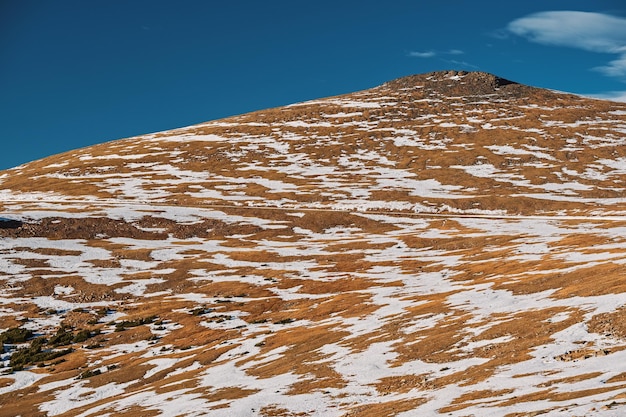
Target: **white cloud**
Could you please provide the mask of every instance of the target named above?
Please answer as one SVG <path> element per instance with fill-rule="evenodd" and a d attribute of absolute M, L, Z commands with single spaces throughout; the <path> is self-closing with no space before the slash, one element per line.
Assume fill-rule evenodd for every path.
<path fill-rule="evenodd" d="M 597 94 L 592 94 L 588 95 L 589 97 L 607 100 L 622 102 L 626 102 L 626 91 L 614 91 L 610 92 Z"/>
<path fill-rule="evenodd" d="M 446 60 L 446 62 L 466 68 L 477 69 L 479 69 L 480 68 L 476 65 L 469 63 L 465 61 L 451 60 Z"/>
<path fill-rule="evenodd" d="M 604 14 L 587 12 L 569 11 L 551 11 L 533 14 L 513 21 L 507 26 L 508 30 L 517 35 L 525 37 L 531 41 L 544 44 L 579 48 L 594 52 L 617 53 L 626 52 L 626 19 Z"/>
<path fill-rule="evenodd" d="M 618 54 L 618 58 L 609 62 L 606 66 L 601 66 L 594 69 L 608 76 L 626 77 L 626 19 L 606 14 L 598 13 L 574 11 L 549 11 L 532 14 L 515 20 L 508 24 L 507 31 L 539 44 L 569 47 L 599 53 Z"/>
<path fill-rule="evenodd" d="M 433 51 L 419 52 L 413 51 L 409 53 L 409 56 L 414 57 L 424 58 L 428 58 L 432 57 L 436 55 L 437 54 Z"/>
<path fill-rule="evenodd" d="M 623 53 L 618 59 L 610 61 L 607 66 L 601 66 L 593 68 L 593 69 L 602 73 L 609 76 L 618 77 L 622 77 L 626 78 L 626 53 Z"/>
<path fill-rule="evenodd" d="M 409 52 L 409 56 L 413 57 L 424 58 L 429 58 L 434 57 L 440 55 L 459 55 L 464 54 L 464 51 L 456 49 L 451 49 L 447 51 L 431 51 L 433 50 L 423 52 L 415 51 Z"/>

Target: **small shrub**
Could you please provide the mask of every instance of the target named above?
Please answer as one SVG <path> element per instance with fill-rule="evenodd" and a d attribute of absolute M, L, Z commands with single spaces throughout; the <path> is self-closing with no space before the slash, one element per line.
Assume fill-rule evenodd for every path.
<path fill-rule="evenodd" d="M 17 350 L 11 355 L 9 363 L 10 366 L 14 371 L 21 370 L 27 365 L 48 361 L 65 355 L 74 351 L 71 348 L 59 351 L 49 350 L 44 350 L 42 349 L 46 342 L 45 338 L 41 337 L 40 338 L 34 339 L 28 348 L 22 348 Z"/>
<path fill-rule="evenodd" d="M 100 369 L 96 369 L 92 371 L 90 370 L 89 370 L 82 372 L 78 377 L 78 379 L 84 379 L 89 378 L 93 376 L 99 375 L 102 373 Z"/>
<path fill-rule="evenodd" d="M 123 331 L 128 328 L 135 327 L 142 325 L 153 323 L 156 319 L 158 317 L 154 316 L 150 316 L 145 318 L 127 321 L 123 321 L 115 324 L 116 329 L 114 330 L 117 331 Z"/>
<path fill-rule="evenodd" d="M 63 346 L 72 343 L 74 336 L 72 332 L 67 330 L 65 327 L 61 327 L 54 336 L 51 337 L 48 343 L 53 346 Z"/>
<path fill-rule="evenodd" d="M 33 336 L 33 332 L 31 330 L 20 328 L 11 328 L 0 334 L 0 345 L 21 343 L 25 342 Z"/>
<path fill-rule="evenodd" d="M 96 313 L 98 316 L 103 317 L 109 314 L 114 312 L 114 310 L 107 308 L 102 308 L 98 310 L 97 309 Z"/>
<path fill-rule="evenodd" d="M 94 336 L 95 334 L 88 330 L 80 330 L 75 336 L 74 334 L 73 341 L 75 343 L 81 343 Z"/>
<path fill-rule="evenodd" d="M 214 309 L 210 308 L 203 307 L 199 307 L 192 310 L 191 309 L 191 314 L 195 316 L 197 316 L 210 313 L 214 311 Z"/>

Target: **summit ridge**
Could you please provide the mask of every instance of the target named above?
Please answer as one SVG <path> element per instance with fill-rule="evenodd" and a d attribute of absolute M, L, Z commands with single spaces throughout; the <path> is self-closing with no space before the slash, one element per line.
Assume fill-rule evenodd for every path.
<path fill-rule="evenodd" d="M 506 95 L 514 95 L 519 96 L 531 92 L 533 88 L 506 79 L 493 74 L 479 71 L 469 71 L 445 70 L 402 77 L 385 83 L 384 86 L 394 89 L 417 88 L 424 88 L 445 95 L 462 95 L 466 96 L 495 94 Z"/>

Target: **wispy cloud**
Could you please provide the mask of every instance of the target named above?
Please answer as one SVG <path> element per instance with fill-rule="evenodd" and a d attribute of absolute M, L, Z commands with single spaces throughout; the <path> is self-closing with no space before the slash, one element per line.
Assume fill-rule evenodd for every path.
<path fill-rule="evenodd" d="M 623 52 L 618 59 L 610 61 L 608 65 L 596 67 L 593 69 L 603 73 L 606 75 L 616 77 L 622 77 L 626 78 L 626 52 Z"/>
<path fill-rule="evenodd" d="M 525 38 L 532 42 L 547 45 L 570 47 L 598 53 L 606 53 L 618 55 L 617 59 L 610 61 L 607 65 L 594 68 L 593 69 L 609 76 L 626 78 L 626 19 L 606 14 L 598 13 L 574 11 L 548 11 L 533 14 L 514 20 L 507 25 L 507 30 L 511 33 Z"/>
<path fill-rule="evenodd" d="M 451 60 L 445 60 L 446 62 L 465 68 L 476 69 L 480 69 L 479 66 L 469 63 L 465 61 Z"/>
<path fill-rule="evenodd" d="M 440 51 L 433 50 L 423 51 L 413 51 L 408 53 L 408 56 L 412 57 L 423 58 L 431 58 L 436 57 L 443 62 L 454 65 L 461 68 L 474 69 L 479 69 L 479 67 L 464 61 L 453 59 L 452 60 L 452 56 L 457 56 L 466 54 L 465 52 L 459 49 L 448 49 L 450 50 Z"/>
<path fill-rule="evenodd" d="M 412 57 L 424 58 L 428 58 L 433 57 L 436 55 L 436 52 L 432 51 L 419 52 L 415 51 L 411 51 L 408 55 Z"/>
<path fill-rule="evenodd" d="M 447 55 L 460 55 L 465 53 L 461 50 L 457 49 L 451 49 L 446 51 L 436 51 L 432 50 L 426 51 L 411 51 L 408 55 L 412 57 L 425 58 L 431 58 L 436 56 Z"/>
<path fill-rule="evenodd" d="M 613 101 L 626 102 L 626 91 L 613 91 L 611 92 L 604 93 L 598 94 L 589 94 L 588 96 L 590 97 L 602 99 L 609 100 Z"/>

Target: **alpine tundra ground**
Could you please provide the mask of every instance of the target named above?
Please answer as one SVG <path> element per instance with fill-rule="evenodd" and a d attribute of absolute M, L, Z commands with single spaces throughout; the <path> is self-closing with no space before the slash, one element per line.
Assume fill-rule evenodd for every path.
<path fill-rule="evenodd" d="M 4 344 L 0 372 L 0 416 L 429 416 L 622 415 L 626 410 L 626 104 L 595 100 L 524 86 L 484 73 L 443 72 L 406 77 L 363 92 L 271 109 L 166 132 L 115 141 L 46 158 L 0 173 L 1 216 L 23 222 L 20 226 L 0 228 L 0 340 Z"/>

